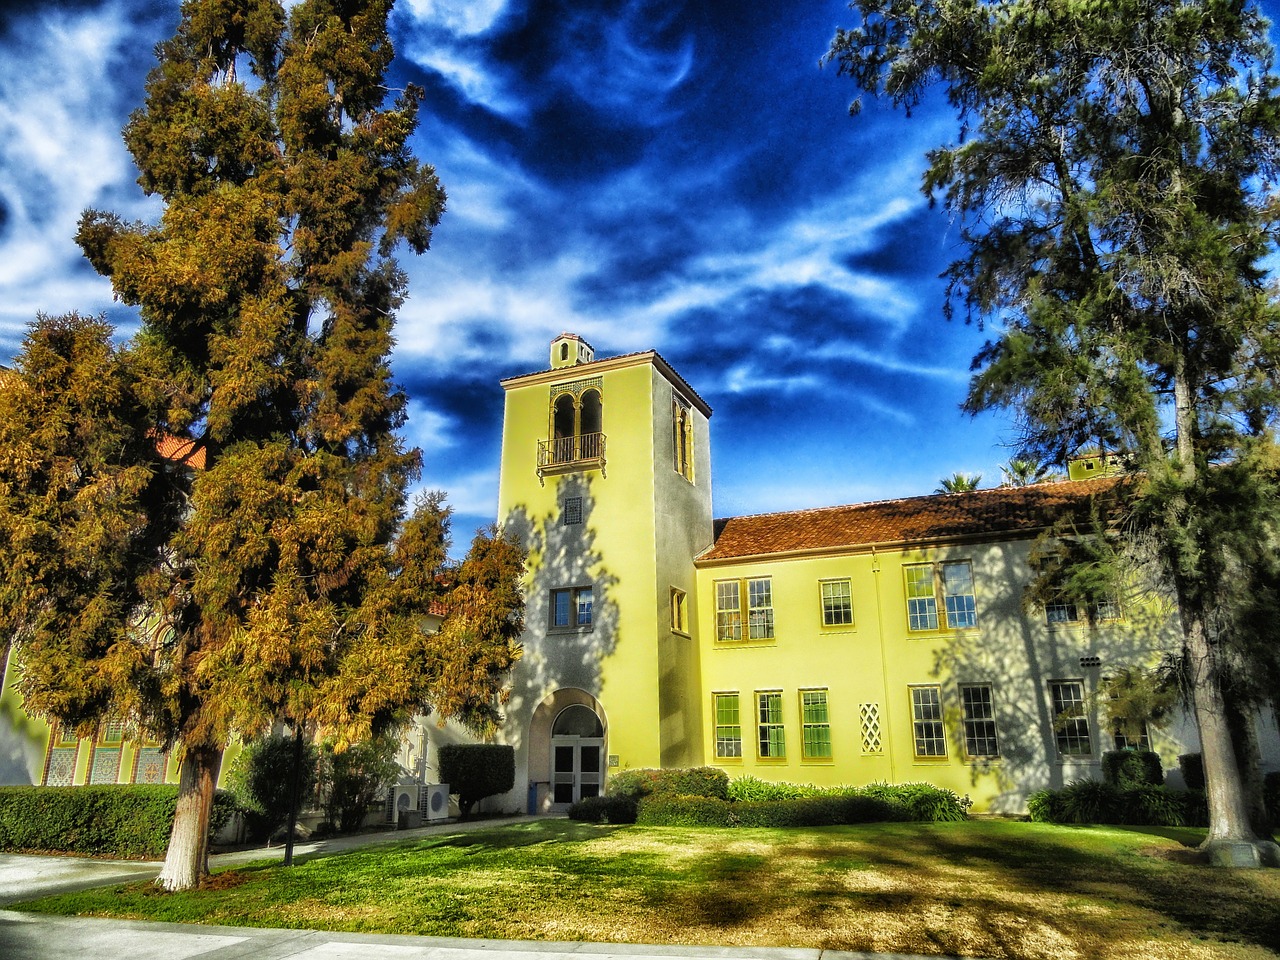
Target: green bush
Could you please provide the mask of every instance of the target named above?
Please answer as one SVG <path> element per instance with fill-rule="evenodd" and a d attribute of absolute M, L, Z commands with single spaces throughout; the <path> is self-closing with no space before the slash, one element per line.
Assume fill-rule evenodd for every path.
<path fill-rule="evenodd" d="M 639 801 L 636 823 L 643 825 L 694 827 L 730 827 L 736 825 L 732 804 L 726 800 L 710 797 L 664 793 L 654 793 Z"/>
<path fill-rule="evenodd" d="M 724 771 L 707 767 L 662 770 L 645 768 L 624 770 L 610 776 L 608 782 L 608 792 L 613 795 L 628 796 L 637 801 L 645 797 L 656 794 L 706 797 L 724 800 L 729 799 L 729 779 Z"/>
<path fill-rule="evenodd" d="M 1063 822 L 1062 817 L 1060 797 L 1059 791 L 1044 789 L 1031 793 L 1027 799 L 1027 806 L 1029 818 L 1033 822 L 1058 823 Z"/>
<path fill-rule="evenodd" d="M 606 795 L 584 798 L 572 804 L 568 810 L 568 817 L 575 820 L 593 823 L 622 824 L 631 824 L 637 822 L 638 802 L 631 797 L 623 795 Z"/>
<path fill-rule="evenodd" d="M 472 807 L 482 799 L 509 791 L 514 787 L 515 779 L 514 748 L 508 745 L 480 744 L 448 744 L 439 749 L 439 775 L 442 783 L 447 783 L 451 792 L 459 797 L 459 811 L 463 818 L 468 816 Z"/>
<path fill-rule="evenodd" d="M 1098 781 L 1082 780 L 1073 782 L 1061 790 L 1041 790 L 1030 795 L 1026 801 L 1031 821 L 1067 824 L 1124 824 L 1162 826 L 1203 826 L 1207 824 L 1207 805 L 1203 791 L 1174 790 L 1162 785 L 1144 785 L 1125 790 Z"/>
<path fill-rule="evenodd" d="M 807 827 L 859 823 L 919 820 L 931 822 L 965 819 L 968 802 L 950 791 L 927 784 L 913 783 L 900 785 L 876 784 L 866 787 L 807 788 L 810 794 L 779 799 L 725 801 L 715 798 L 652 793 L 640 801 L 637 822 L 646 825 L 685 826 Z"/>
<path fill-rule="evenodd" d="M 162 858 L 167 847 L 177 801 L 176 785 L 104 785 L 71 787 L 0 787 L 0 849 L 8 851 L 55 852 L 126 858 Z M 238 807 L 233 796 L 226 791 L 217 791 L 210 826 L 211 837 L 221 830 Z"/>
<path fill-rule="evenodd" d="M 1157 753 L 1147 750 L 1120 750 L 1105 752 L 1102 757 L 1103 781 L 1124 790 L 1147 785 L 1162 785 L 1165 781 L 1160 757 Z"/>
<path fill-rule="evenodd" d="M 286 823 L 290 812 L 295 743 L 293 735 L 273 735 L 250 740 L 232 762 L 227 777 L 227 787 L 234 795 L 243 813 L 249 837 L 254 840 L 265 840 Z M 314 801 L 317 776 L 318 752 L 314 744 L 304 740 L 300 767 L 298 809 L 303 810 Z"/>
<path fill-rule="evenodd" d="M 1179 768 L 1183 777 L 1184 785 L 1187 790 L 1196 790 L 1203 791 L 1205 787 L 1205 778 L 1203 768 L 1202 755 L 1198 753 L 1193 753 L 1178 756 Z"/>
<path fill-rule="evenodd" d="M 788 800 L 811 796 L 823 792 L 811 785 L 802 785 L 780 782 L 765 781 L 753 776 L 747 775 L 730 780 L 728 784 L 728 799 L 737 802 Z"/>
<path fill-rule="evenodd" d="M 1209 821 L 1207 795 L 1204 790 L 1189 790 L 1180 792 L 1184 810 L 1184 825 L 1194 827 L 1207 827 Z"/>
<path fill-rule="evenodd" d="M 390 736 L 352 744 L 339 754 L 335 752 L 332 744 L 326 743 L 323 748 L 320 766 L 324 795 L 323 810 L 331 830 L 342 833 L 351 833 L 360 829 L 376 796 L 398 779 L 401 770 L 393 758 L 400 747 L 398 741 Z"/>
<path fill-rule="evenodd" d="M 1122 792 L 1110 784 L 1089 779 L 1072 781 L 1062 792 L 1061 811 L 1064 823 L 1077 824 L 1122 823 L 1126 819 L 1122 814 Z"/>
<path fill-rule="evenodd" d="M 1137 825 L 1166 826 L 1186 826 L 1186 804 L 1181 794 L 1167 789 L 1162 785 L 1147 784 L 1126 790 L 1121 800 L 1124 822 Z"/>

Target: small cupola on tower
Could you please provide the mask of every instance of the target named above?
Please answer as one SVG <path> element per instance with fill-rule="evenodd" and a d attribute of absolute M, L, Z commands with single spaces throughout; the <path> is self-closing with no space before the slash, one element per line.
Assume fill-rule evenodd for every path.
<path fill-rule="evenodd" d="M 550 366 L 554 369 L 592 362 L 594 358 L 594 348 L 578 335 L 565 332 L 551 341 Z"/>

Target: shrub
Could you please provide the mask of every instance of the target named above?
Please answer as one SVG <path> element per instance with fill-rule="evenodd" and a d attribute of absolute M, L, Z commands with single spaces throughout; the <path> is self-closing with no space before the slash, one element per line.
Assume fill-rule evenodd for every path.
<path fill-rule="evenodd" d="M 1179 768 L 1182 774 L 1185 788 L 1189 790 L 1203 791 L 1205 787 L 1205 779 L 1203 769 L 1202 756 L 1198 753 L 1193 753 L 1178 756 Z"/>
<path fill-rule="evenodd" d="M 290 811 L 294 753 L 294 739 L 292 735 L 272 735 L 250 740 L 232 762 L 227 779 L 228 788 L 234 795 L 244 816 L 249 836 L 255 840 L 265 839 L 286 823 Z M 318 759 L 318 751 L 313 743 L 304 740 L 299 783 L 298 809 L 304 809 L 314 801 Z"/>
<path fill-rule="evenodd" d="M 1060 792 L 1052 790 L 1045 789 L 1031 793 L 1027 799 L 1027 807 L 1030 820 L 1034 822 L 1059 823 L 1063 822 L 1061 809 Z"/>
<path fill-rule="evenodd" d="M 905 814 L 903 819 L 927 822 L 965 821 L 971 802 L 968 797 L 962 799 L 952 791 L 925 783 L 910 783 L 895 785 L 876 783 L 861 789 L 860 793 L 902 807 Z"/>
<path fill-rule="evenodd" d="M 398 742 L 389 736 L 352 744 L 342 753 L 335 752 L 332 744 L 324 744 L 321 763 L 321 776 L 324 792 L 323 810 L 330 829 L 342 833 L 351 833 L 360 829 L 371 804 L 378 794 L 398 779 L 400 768 L 393 758 L 398 749 Z"/>
<path fill-rule="evenodd" d="M 131 858 L 158 858 L 165 855 L 177 802 L 176 785 L 103 785 L 72 787 L 0 787 L 0 849 L 12 851 L 55 852 Z M 217 791 L 210 826 L 210 837 L 217 834 L 236 810 L 235 799 L 228 791 Z"/>
<path fill-rule="evenodd" d="M 1061 791 L 1061 822 L 1075 824 L 1124 823 L 1122 796 L 1122 792 L 1110 784 L 1093 780 L 1075 780 Z"/>
<path fill-rule="evenodd" d="M 590 823 L 623 824 L 636 823 L 639 804 L 632 797 L 621 795 L 606 795 L 584 798 L 572 804 L 568 811 L 569 818 Z"/>
<path fill-rule="evenodd" d="M 636 800 L 655 794 L 708 797 L 725 800 L 729 799 L 729 779 L 724 771 L 707 767 L 663 770 L 641 768 L 621 771 L 609 777 L 608 788 L 610 794 L 628 796 Z"/>
<path fill-rule="evenodd" d="M 1122 798 L 1124 822 L 1132 824 L 1160 826 L 1186 826 L 1186 806 L 1182 793 L 1169 790 L 1162 785 L 1147 784 L 1126 790 Z"/>
<path fill-rule="evenodd" d="M 439 774 L 442 782 L 448 784 L 451 792 L 459 797 L 460 815 L 465 818 L 476 803 L 487 797 L 507 792 L 514 787 L 515 779 L 514 748 L 508 745 L 478 744 L 452 744 L 442 746 L 439 751 Z"/>
<path fill-rule="evenodd" d="M 1119 750 L 1105 752 L 1102 757 L 1102 772 L 1104 781 L 1123 790 L 1148 785 L 1161 785 L 1165 782 L 1159 754 L 1148 750 Z"/>
<path fill-rule="evenodd" d="M 765 781 L 749 775 L 729 780 L 727 790 L 728 799 L 737 802 L 763 801 L 796 799 L 824 792 L 810 785 L 799 785 L 787 783 Z"/>
<path fill-rule="evenodd" d="M 735 805 L 726 800 L 710 797 L 664 793 L 654 793 L 639 801 L 636 823 L 643 825 L 698 827 L 728 827 L 736 825 L 733 809 Z"/>

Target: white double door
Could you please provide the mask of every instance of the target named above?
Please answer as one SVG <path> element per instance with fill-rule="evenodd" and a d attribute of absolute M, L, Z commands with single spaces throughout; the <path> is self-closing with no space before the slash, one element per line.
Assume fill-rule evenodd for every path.
<path fill-rule="evenodd" d="M 599 796 L 602 792 L 604 739 L 600 738 L 569 736 L 552 737 L 552 803 L 559 808 L 587 797 Z"/>

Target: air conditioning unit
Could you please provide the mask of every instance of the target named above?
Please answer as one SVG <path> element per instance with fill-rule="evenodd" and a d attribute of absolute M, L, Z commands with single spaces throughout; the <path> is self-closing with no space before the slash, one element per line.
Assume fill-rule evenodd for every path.
<path fill-rule="evenodd" d="M 428 784 L 421 787 L 420 808 L 424 821 L 436 821 L 446 819 L 449 815 L 449 784 Z"/>
<path fill-rule="evenodd" d="M 419 784 L 401 784 L 392 787 L 388 792 L 387 807 L 387 823 L 398 823 L 400 813 L 408 811 L 417 811 L 418 805 Z"/>

